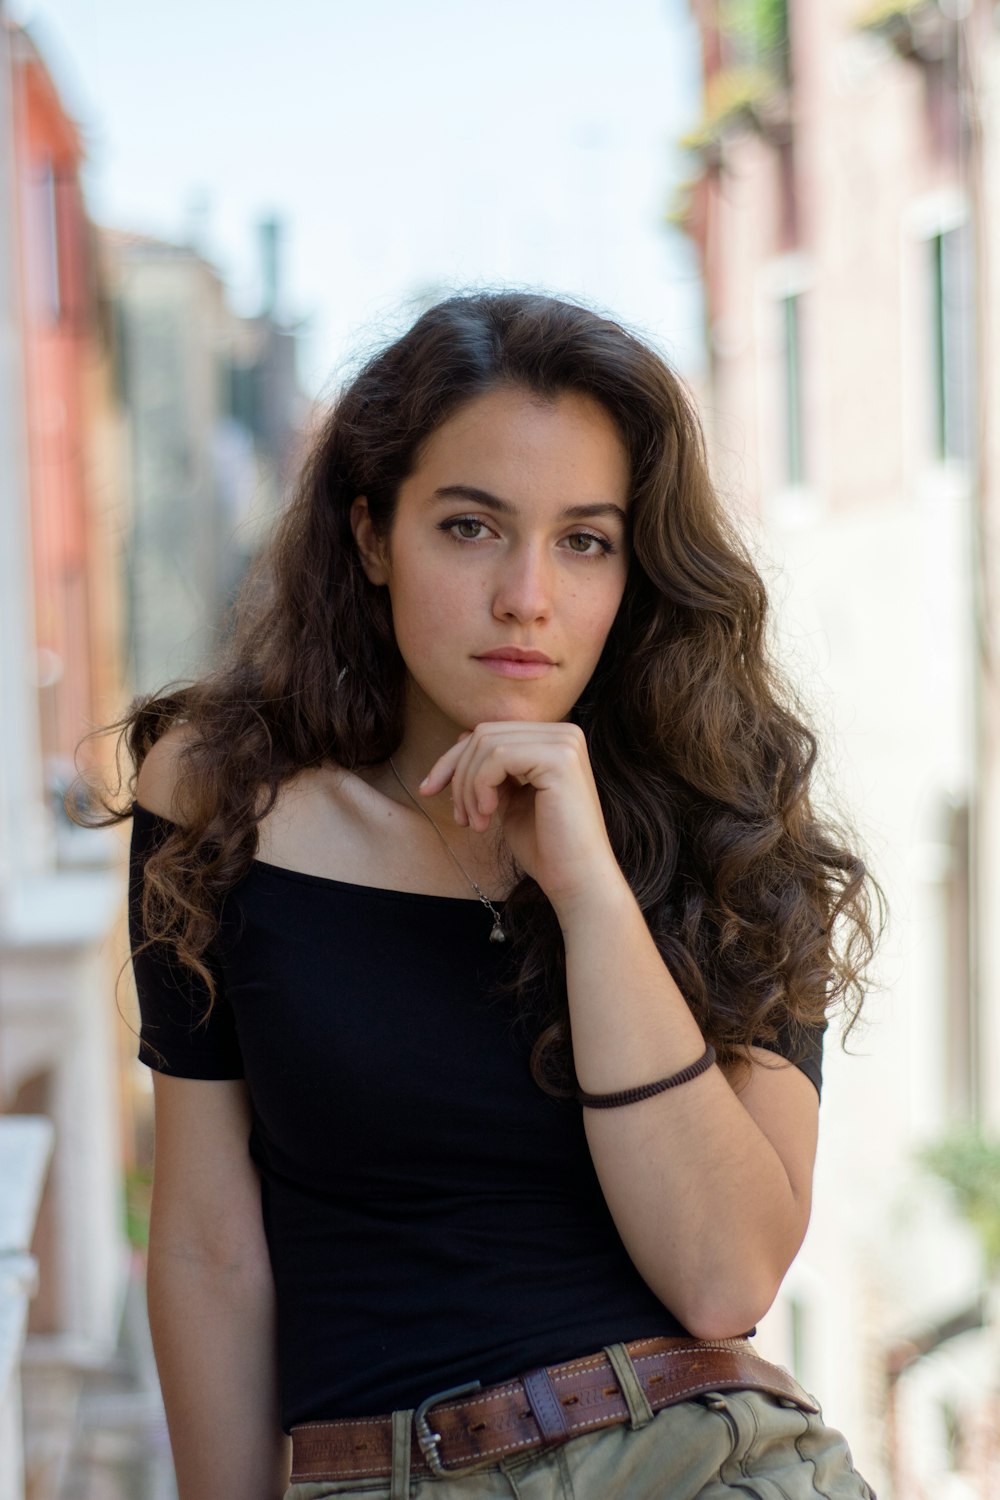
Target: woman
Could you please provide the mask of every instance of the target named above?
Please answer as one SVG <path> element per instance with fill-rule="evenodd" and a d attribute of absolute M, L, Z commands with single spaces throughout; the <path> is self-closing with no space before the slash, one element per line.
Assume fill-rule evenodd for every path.
<path fill-rule="evenodd" d="M 854 1015 L 873 938 L 868 871 L 808 801 L 816 744 L 765 651 L 765 589 L 711 489 L 698 422 L 680 383 L 656 355 L 612 322 L 554 298 L 507 294 L 457 297 L 431 309 L 352 381 L 318 437 L 295 499 L 243 590 L 225 660 L 195 685 L 137 703 L 123 723 L 136 769 L 131 920 L 145 1062 L 155 1070 L 156 1162 L 149 1253 L 149 1310 L 182 1500 L 280 1496 L 291 1478 L 288 1500 L 346 1496 L 711 1498 L 728 1493 L 851 1500 L 871 1493 L 811 1398 L 745 1340 L 773 1300 L 808 1225 L 825 1015 L 839 1001 Z"/>

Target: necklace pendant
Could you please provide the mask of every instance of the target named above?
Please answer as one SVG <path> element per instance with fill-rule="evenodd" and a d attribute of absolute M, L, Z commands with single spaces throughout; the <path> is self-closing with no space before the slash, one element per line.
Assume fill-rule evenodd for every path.
<path fill-rule="evenodd" d="M 434 821 L 413 795 L 400 776 L 390 755 L 388 762 L 396 779 L 407 796 L 417 809 L 431 824 L 452 859 L 472 888 L 485 908 L 489 910 L 494 919 L 494 925 L 490 934 L 490 942 L 499 944 L 505 943 L 507 939 L 499 914 L 484 894 L 481 888 L 468 874 Z"/>

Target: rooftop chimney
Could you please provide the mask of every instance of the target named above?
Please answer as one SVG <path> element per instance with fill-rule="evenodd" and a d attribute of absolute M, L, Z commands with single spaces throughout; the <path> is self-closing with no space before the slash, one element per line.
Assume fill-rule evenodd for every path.
<path fill-rule="evenodd" d="M 279 260 L 281 225 L 277 218 L 271 218 L 261 222 L 259 227 L 262 281 L 262 297 L 261 316 L 269 318 L 275 317 L 279 299 Z"/>

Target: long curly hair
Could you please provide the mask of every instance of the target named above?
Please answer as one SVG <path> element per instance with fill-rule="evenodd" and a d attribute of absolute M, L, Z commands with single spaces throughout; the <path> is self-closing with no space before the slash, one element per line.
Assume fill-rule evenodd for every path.
<path fill-rule="evenodd" d="M 703 434 L 690 394 L 664 361 L 631 332 L 585 307 L 543 295 L 503 292 L 455 296 L 432 307 L 403 335 L 369 360 L 334 403 L 310 451 L 294 495 L 248 575 L 232 612 L 227 641 L 210 673 L 189 684 L 137 699 L 115 724 L 131 760 L 128 806 L 101 797 L 107 823 L 127 818 L 138 770 L 153 743 L 173 724 L 187 723 L 180 771 L 185 817 L 148 861 L 143 901 L 147 942 L 166 940 L 204 983 L 208 1009 L 216 992 L 205 954 L 216 932 L 221 899 L 249 870 L 258 848 L 258 826 L 291 776 L 329 762 L 349 770 L 384 763 L 402 740 L 405 667 L 394 638 L 387 592 L 365 576 L 349 522 L 351 502 L 364 493 L 377 533 L 389 534 L 399 489 L 429 436 L 467 401 L 508 384 L 547 399 L 571 391 L 597 400 L 615 422 L 631 462 L 630 567 L 622 602 L 596 669 L 571 715 L 584 731 L 611 844 L 662 956 L 697 1021 L 723 1062 L 748 1058 L 748 1046 L 798 1034 L 840 1007 L 850 1029 L 858 1015 L 883 916 L 883 895 L 841 823 L 819 816 L 809 801 L 818 745 L 792 689 L 770 657 L 766 587 L 710 480 Z M 574 1084 L 563 945 L 552 907 L 534 880 L 520 874 L 504 908 L 515 961 L 509 986 L 533 1028 L 532 1075 L 545 1090 L 561 1095 Z"/>

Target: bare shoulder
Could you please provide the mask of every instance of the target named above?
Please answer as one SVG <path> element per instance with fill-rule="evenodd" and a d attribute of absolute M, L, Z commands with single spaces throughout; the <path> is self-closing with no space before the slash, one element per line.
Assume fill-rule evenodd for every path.
<path fill-rule="evenodd" d="M 365 831 L 354 826 L 358 821 L 357 795 L 351 784 L 358 780 L 328 761 L 322 767 L 302 769 L 281 786 L 273 805 L 258 824 L 259 855 L 262 859 L 282 866 L 336 876 L 340 874 L 342 856 Z"/>
<path fill-rule="evenodd" d="M 375 885 L 384 883 L 373 836 L 379 831 L 371 809 L 379 800 L 360 778 L 329 762 L 318 768 L 302 768 L 279 786 L 274 802 L 264 812 L 265 789 L 260 787 L 261 816 L 258 825 L 258 858 L 269 863 L 303 872 L 343 879 L 353 879 L 351 871 L 361 871 L 361 879 Z M 136 785 L 136 800 L 150 812 L 182 825 L 186 822 L 184 803 L 184 754 L 196 740 L 196 732 L 189 724 L 172 725 L 153 745 L 141 766 Z"/>
<path fill-rule="evenodd" d="M 186 723 L 180 723 L 172 726 L 155 742 L 142 763 L 136 785 L 136 799 L 148 811 L 175 822 L 184 823 L 183 808 L 180 787 L 184 753 L 196 740 L 196 731 Z"/>

